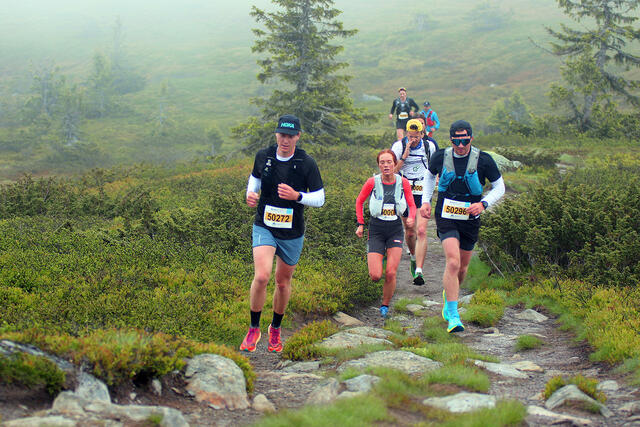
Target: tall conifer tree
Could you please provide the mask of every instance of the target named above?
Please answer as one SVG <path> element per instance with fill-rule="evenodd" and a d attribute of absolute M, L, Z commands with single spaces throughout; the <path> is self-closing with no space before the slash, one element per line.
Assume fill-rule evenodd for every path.
<path fill-rule="evenodd" d="M 632 26 L 639 18 L 632 13 L 640 7 L 640 0 L 557 0 L 559 5 L 569 17 L 583 24 L 583 30 L 574 29 L 562 24 L 559 32 L 547 27 L 547 31 L 558 41 L 551 43 L 553 53 L 567 58 L 562 72 L 566 85 L 553 85 L 551 91 L 552 106 L 564 106 L 568 108 L 571 121 L 575 123 L 580 131 L 585 131 L 594 125 L 591 121 L 593 112 L 601 103 L 611 101 L 612 96 L 618 96 L 634 106 L 640 106 L 640 99 L 634 91 L 640 87 L 640 81 L 627 79 L 622 74 L 623 69 L 627 70 L 631 67 L 640 67 L 640 57 L 629 52 L 628 44 L 640 40 L 640 31 Z M 612 67 L 612 63 L 619 67 Z"/>

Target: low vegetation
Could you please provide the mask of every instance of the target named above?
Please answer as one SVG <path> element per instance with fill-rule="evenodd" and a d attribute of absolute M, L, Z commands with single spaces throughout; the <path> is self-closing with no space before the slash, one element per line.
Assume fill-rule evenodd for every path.
<path fill-rule="evenodd" d="M 44 387 L 47 392 L 52 396 L 57 395 L 64 385 L 66 374 L 58 368 L 56 364 L 44 357 L 31 355 L 24 353 L 15 353 L 8 356 L 0 355 L 0 383 L 11 384 L 17 384 L 31 388 L 38 387 Z"/>
<path fill-rule="evenodd" d="M 535 336 L 529 335 L 522 335 L 517 338 L 516 343 L 514 347 L 515 351 L 518 352 L 537 348 L 543 345 L 545 343 L 541 339 Z"/>
<path fill-rule="evenodd" d="M 563 376 L 556 376 L 550 379 L 545 386 L 544 395 L 547 400 L 554 392 L 563 387 L 571 384 L 575 385 L 583 392 L 594 399 L 603 403 L 606 402 L 606 395 L 602 392 L 597 390 L 598 380 L 591 378 L 587 378 L 581 375 L 576 375 L 569 378 L 561 377 Z"/>

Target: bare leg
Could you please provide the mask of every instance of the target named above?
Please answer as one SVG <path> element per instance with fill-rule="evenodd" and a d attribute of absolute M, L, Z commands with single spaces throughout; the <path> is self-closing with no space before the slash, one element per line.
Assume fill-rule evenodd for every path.
<path fill-rule="evenodd" d="M 458 280 L 460 285 L 462 284 L 465 278 L 472 255 L 472 251 L 469 251 L 460 249 L 460 269 L 458 275 Z"/>
<path fill-rule="evenodd" d="M 276 273 L 275 275 L 276 287 L 274 291 L 273 302 L 273 311 L 279 314 L 284 314 L 291 294 L 291 281 L 293 273 L 296 267 L 295 265 L 291 266 L 287 264 L 278 257 L 276 259 Z"/>
<path fill-rule="evenodd" d="M 404 138 L 404 130 L 402 128 L 398 128 L 397 130 L 396 128 L 397 140 L 402 140 L 400 139 Z"/>
<path fill-rule="evenodd" d="M 416 215 L 417 236 L 416 241 L 415 247 L 416 263 L 416 267 L 422 269 L 423 267 L 427 251 L 427 236 L 426 232 L 427 228 L 428 220 L 420 215 Z"/>
<path fill-rule="evenodd" d="M 407 227 L 406 222 L 406 218 L 401 216 L 405 232 L 405 241 L 409 250 L 412 255 L 416 254 L 416 224 L 414 221 L 414 227 Z"/>
<path fill-rule="evenodd" d="M 387 249 L 387 263 L 385 275 L 385 281 L 383 287 L 383 293 L 382 304 L 388 306 L 394 294 L 396 286 L 396 275 L 402 252 L 402 248 L 395 247 Z"/>
<path fill-rule="evenodd" d="M 443 284 L 447 301 L 457 301 L 459 293 L 459 276 L 461 261 L 461 256 L 459 246 L 459 240 L 453 237 L 449 237 L 442 241 L 442 245 L 445 253 L 446 261 L 445 271 L 443 277 Z"/>
<path fill-rule="evenodd" d="M 266 289 L 271 275 L 276 248 L 272 246 L 258 246 L 253 248 L 254 268 L 255 272 L 250 291 L 250 307 L 251 311 L 258 312 L 262 311 L 266 298 Z"/>
<path fill-rule="evenodd" d="M 372 281 L 377 282 L 381 279 L 382 275 L 383 265 L 383 255 L 378 253 L 370 252 L 367 256 L 367 260 L 368 264 L 369 274 Z"/>

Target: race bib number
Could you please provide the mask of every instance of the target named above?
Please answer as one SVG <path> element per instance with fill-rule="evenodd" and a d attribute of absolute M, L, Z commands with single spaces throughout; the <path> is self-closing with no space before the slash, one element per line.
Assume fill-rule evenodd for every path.
<path fill-rule="evenodd" d="M 401 112 L 398 116 L 399 119 L 407 119 L 409 116 L 410 115 L 406 112 Z"/>
<path fill-rule="evenodd" d="M 273 228 L 290 229 L 292 228 L 293 216 L 293 208 L 283 208 L 266 205 L 264 213 L 263 221 L 265 225 Z"/>
<path fill-rule="evenodd" d="M 395 204 L 383 204 L 381 215 L 378 218 L 382 220 L 389 221 L 396 220 L 397 218 L 395 210 Z"/>
<path fill-rule="evenodd" d="M 469 202 L 458 201 L 445 198 L 443 204 L 442 210 L 441 217 L 444 218 L 456 220 L 469 220 L 469 214 L 467 210 L 471 203 Z"/>
<path fill-rule="evenodd" d="M 413 181 L 412 184 L 412 194 L 417 195 L 422 195 L 423 189 L 423 185 L 422 180 L 418 180 L 420 181 Z"/>

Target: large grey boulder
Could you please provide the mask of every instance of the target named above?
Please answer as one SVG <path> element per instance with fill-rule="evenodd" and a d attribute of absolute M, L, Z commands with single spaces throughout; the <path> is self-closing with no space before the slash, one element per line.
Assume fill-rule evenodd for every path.
<path fill-rule="evenodd" d="M 512 161 L 505 157 L 492 151 L 485 151 L 492 157 L 496 163 L 500 172 L 503 172 L 515 170 L 521 167 L 522 163 L 518 161 Z"/>
<path fill-rule="evenodd" d="M 555 391 L 551 397 L 546 401 L 545 406 L 548 410 L 552 410 L 567 403 L 576 403 L 599 408 L 600 413 L 605 417 L 609 417 L 613 415 L 611 411 L 606 406 L 585 394 L 574 384 L 570 384 Z"/>
<path fill-rule="evenodd" d="M 456 413 L 467 412 L 483 408 L 495 408 L 496 400 L 495 396 L 483 394 L 462 392 L 451 396 L 427 398 L 423 401 L 423 405 L 436 407 Z"/>
<path fill-rule="evenodd" d="M 380 378 L 376 376 L 363 374 L 353 378 L 344 381 L 343 383 L 346 387 L 347 391 L 357 393 L 366 393 L 370 391 L 376 383 L 380 381 Z"/>
<path fill-rule="evenodd" d="M 326 349 L 354 348 L 364 345 L 387 345 L 392 346 L 391 342 L 385 339 L 377 338 L 349 332 L 339 332 L 325 339 L 320 344 L 319 342 L 318 347 Z"/>
<path fill-rule="evenodd" d="M 337 398 L 340 388 L 340 384 L 338 380 L 334 378 L 330 378 L 324 381 L 323 381 L 317 385 L 315 389 L 310 393 L 306 401 L 307 404 L 313 405 L 317 405 L 326 404 L 331 402 Z"/>
<path fill-rule="evenodd" d="M 78 376 L 78 385 L 75 390 L 76 395 L 90 401 L 97 400 L 110 403 L 111 401 L 108 388 L 107 388 L 106 384 L 91 375 L 84 372 L 81 372 Z"/>
<path fill-rule="evenodd" d="M 214 354 L 199 354 L 189 361 L 185 373 L 187 383 L 186 390 L 194 396 L 198 402 L 204 402 L 216 410 L 226 408 L 232 410 L 249 408 L 249 403 L 247 395 L 244 375 L 241 369 L 230 359 Z"/>
<path fill-rule="evenodd" d="M 334 320 L 342 325 L 347 326 L 363 326 L 364 324 L 363 322 L 358 319 L 348 315 L 345 313 L 341 312 L 337 312 L 333 317 Z"/>
<path fill-rule="evenodd" d="M 383 367 L 396 369 L 411 375 L 417 375 L 443 367 L 442 363 L 434 361 L 428 358 L 420 356 L 407 351 L 379 351 L 373 353 L 367 354 L 364 358 L 348 361 L 344 363 L 338 368 L 338 372 L 342 372 L 349 368 L 361 370 L 371 367 Z"/>

